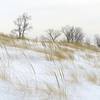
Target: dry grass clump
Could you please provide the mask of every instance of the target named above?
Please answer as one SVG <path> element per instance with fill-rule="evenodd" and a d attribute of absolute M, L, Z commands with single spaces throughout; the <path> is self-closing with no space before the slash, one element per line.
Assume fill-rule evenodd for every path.
<path fill-rule="evenodd" d="M 68 46 L 75 49 L 84 50 L 82 51 L 86 50 L 98 52 L 100 52 L 100 48 L 99 50 L 96 46 L 92 45 L 88 45 L 84 43 L 69 43 L 65 41 L 61 41 L 60 44 L 66 46 Z"/>
<path fill-rule="evenodd" d="M 49 49 L 44 49 L 40 48 L 36 49 L 34 48 L 33 50 L 40 53 L 44 54 L 44 57 L 48 60 L 52 61 L 53 60 L 62 60 L 69 59 L 73 59 L 73 52 L 69 51 L 65 50 L 67 51 L 60 50 L 56 48 L 55 50 L 52 50 L 48 48 Z M 53 48 L 53 47 L 52 46 L 52 48 Z"/>
<path fill-rule="evenodd" d="M 68 79 L 69 83 L 73 84 L 74 83 L 78 83 L 79 81 L 78 77 L 76 73 L 71 73 L 71 76 L 69 80 Z"/>
<path fill-rule="evenodd" d="M 52 51 L 54 52 L 45 54 L 46 59 L 51 61 L 54 60 L 64 60 L 66 57 L 64 54 L 58 51 Z"/>
<path fill-rule="evenodd" d="M 73 59 L 73 51 L 66 48 L 61 47 L 58 43 L 52 43 L 48 44 L 50 43 L 41 42 L 41 43 L 44 48 L 45 49 L 41 49 L 41 48 L 36 50 L 35 48 L 35 50 L 39 52 L 44 53 L 45 57 L 47 60 L 52 60 L 50 61 L 55 60 L 62 60 L 69 59 Z"/>
<path fill-rule="evenodd" d="M 57 99 L 58 100 L 67 100 L 68 97 L 67 94 L 66 88 L 58 88 L 55 86 L 48 84 L 46 84 L 46 88 L 45 92 L 48 94 L 49 98 L 51 98 L 53 100 Z"/>
<path fill-rule="evenodd" d="M 17 90 L 21 92 L 28 93 L 28 94 L 32 94 L 35 90 L 35 85 L 34 87 L 29 85 L 30 84 L 22 83 L 17 81 L 17 83 L 13 83 L 12 81 L 12 84 L 16 89 Z"/>
<path fill-rule="evenodd" d="M 7 81 L 10 80 L 10 76 L 8 75 L 7 70 L 6 68 L 1 68 L 0 66 L 0 79 L 3 80 Z"/>
<path fill-rule="evenodd" d="M 62 66 L 58 67 L 60 66 L 56 66 L 56 67 L 50 70 L 51 69 L 47 69 L 47 73 L 46 73 L 49 78 L 51 78 L 51 79 L 53 82 L 53 84 L 47 83 L 46 82 L 44 83 L 46 86 L 45 90 L 44 91 L 50 96 L 51 96 L 52 99 L 50 100 L 67 100 L 68 96 L 67 91 L 67 84 L 65 83 L 67 83 L 65 79 L 65 77 L 66 77 L 64 73 L 65 73 L 64 70 L 65 72 L 65 68 Z"/>
<path fill-rule="evenodd" d="M 40 41 L 36 38 L 32 40 L 33 39 L 24 38 L 26 39 L 18 39 L 18 38 L 11 35 L 6 35 L 2 33 L 0 33 L 0 44 L 3 44 L 11 46 L 15 46 L 23 48 L 27 47 L 25 48 L 27 48 L 28 44 L 29 45 L 28 43 L 25 47 L 25 44 L 23 47 L 23 43 L 21 44 L 22 43 L 15 45 L 18 41 L 23 41 L 23 42 L 27 41 L 31 41 L 34 45 L 34 42 L 36 44 L 40 42 L 43 43 L 43 41 L 45 45 L 45 43 L 48 44 L 49 47 L 56 44 L 56 46 L 62 45 L 63 46 L 70 47 L 75 49 L 86 50 L 90 50 L 100 52 L 100 51 L 97 47 L 96 49 L 96 46 L 92 45 L 88 45 L 84 43 L 68 43 L 68 42 L 63 40 L 61 41 L 54 41 L 56 42 L 48 41 L 44 41 L 40 40 Z"/>
<path fill-rule="evenodd" d="M 94 73 L 86 73 L 86 79 L 90 82 L 97 85 L 100 85 L 100 77 L 98 76 Z"/>

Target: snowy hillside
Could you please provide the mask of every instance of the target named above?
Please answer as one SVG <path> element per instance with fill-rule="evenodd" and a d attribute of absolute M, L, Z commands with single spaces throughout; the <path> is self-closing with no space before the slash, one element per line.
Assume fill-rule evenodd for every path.
<path fill-rule="evenodd" d="M 47 47 L 47 45 L 38 43 L 33 46 L 32 44 L 31 46 L 31 50 L 12 47 L 1 45 L 0 50 L 0 100 L 100 100 L 100 52 L 96 52 L 98 51 L 84 49 L 84 50 L 70 46 L 59 46 L 56 52 L 55 47 L 56 46 Z"/>

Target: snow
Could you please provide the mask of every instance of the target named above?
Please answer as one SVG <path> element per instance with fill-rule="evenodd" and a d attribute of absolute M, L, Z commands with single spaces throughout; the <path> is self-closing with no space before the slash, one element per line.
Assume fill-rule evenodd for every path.
<path fill-rule="evenodd" d="M 12 47 L 1 47 L 0 50 L 0 80 L 0 100 L 85 100 L 100 100 L 100 53 L 94 52 L 85 51 L 77 50 L 73 49 L 74 51 L 73 56 L 74 54 L 74 60 L 70 60 L 56 61 L 48 61 L 43 57 L 42 53 L 37 52 L 30 50 L 21 49 Z M 40 44 L 34 47 L 38 48 L 43 48 Z M 92 56 L 87 58 L 87 54 Z M 58 86 L 57 78 L 58 77 L 59 84 Z M 69 46 L 68 49 L 71 49 Z M 57 77 L 55 75 L 56 73 Z M 59 87 L 60 84 L 60 89 Z"/>

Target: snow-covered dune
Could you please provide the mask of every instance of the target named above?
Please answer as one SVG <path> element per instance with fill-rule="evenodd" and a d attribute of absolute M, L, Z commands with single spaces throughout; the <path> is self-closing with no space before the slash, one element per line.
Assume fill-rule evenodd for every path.
<path fill-rule="evenodd" d="M 100 52 L 91 51 L 85 50 L 76 49 L 69 47 L 65 47 L 69 50 L 73 50 L 72 55 L 73 55 L 73 59 L 68 59 L 60 60 L 51 60 L 51 61 L 46 59 L 43 53 L 30 50 L 21 49 L 13 47 L 2 47 L 4 46 L 0 47 L 0 100 L 100 100 Z M 44 48 L 40 46 L 39 48 Z M 68 52 L 64 52 L 65 54 Z M 38 46 L 35 47 L 38 48 Z"/>

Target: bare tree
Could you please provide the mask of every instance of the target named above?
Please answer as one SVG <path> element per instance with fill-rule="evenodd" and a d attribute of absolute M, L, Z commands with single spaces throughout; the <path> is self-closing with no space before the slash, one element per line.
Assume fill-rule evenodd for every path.
<path fill-rule="evenodd" d="M 66 26 L 62 28 L 62 32 L 63 32 L 68 42 L 82 42 L 84 38 L 84 35 L 81 28 L 79 27 L 70 26 Z"/>
<path fill-rule="evenodd" d="M 95 35 L 95 38 L 96 44 L 99 48 L 100 46 L 100 36 L 99 35 Z"/>
<path fill-rule="evenodd" d="M 17 18 L 14 22 L 14 23 L 16 27 L 16 28 L 12 30 L 12 32 L 18 34 L 19 39 L 20 38 L 24 38 L 25 33 L 31 29 L 32 27 L 30 24 L 31 17 L 29 16 L 25 13 L 23 14 Z"/>
<path fill-rule="evenodd" d="M 44 39 L 55 42 L 57 38 L 61 35 L 59 31 L 58 30 L 50 29 L 49 29 L 45 32 L 47 32 L 47 36 L 44 36 Z"/>

